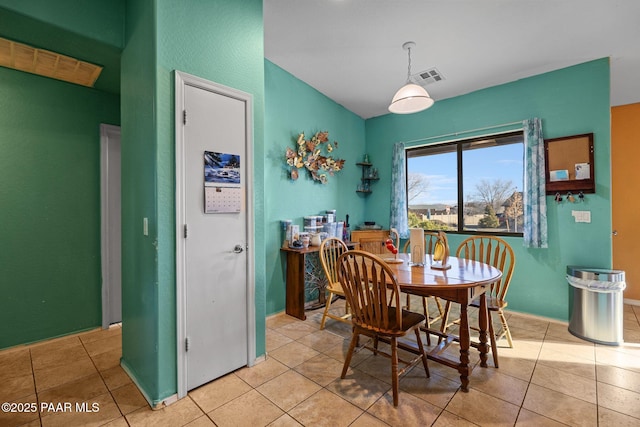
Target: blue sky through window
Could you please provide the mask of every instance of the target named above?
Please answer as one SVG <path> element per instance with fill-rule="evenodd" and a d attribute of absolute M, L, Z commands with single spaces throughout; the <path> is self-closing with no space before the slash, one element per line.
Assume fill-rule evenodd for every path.
<path fill-rule="evenodd" d="M 512 181 L 514 190 L 523 191 L 523 143 L 516 143 L 463 151 L 464 185 L 465 201 L 469 201 L 468 197 L 476 193 L 475 185 L 482 180 L 490 182 L 499 179 L 503 181 Z M 428 183 L 427 190 L 413 199 L 409 201 L 409 205 L 438 204 L 457 205 L 457 175 L 456 152 L 426 156 L 407 158 L 408 174 L 419 173 L 425 176 Z"/>

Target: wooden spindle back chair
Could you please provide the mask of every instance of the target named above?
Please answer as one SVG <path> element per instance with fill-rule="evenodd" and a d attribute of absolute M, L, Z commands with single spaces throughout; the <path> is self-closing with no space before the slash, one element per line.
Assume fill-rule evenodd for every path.
<path fill-rule="evenodd" d="M 505 240 L 494 236 L 472 236 L 462 241 L 456 252 L 456 257 L 479 261 L 499 269 L 502 273 L 502 277 L 491 285 L 490 289 L 486 294 L 487 307 L 489 311 L 489 331 L 495 368 L 498 367 L 497 347 L 496 342 L 505 335 L 509 346 L 513 347 L 512 337 L 503 310 L 507 305 L 506 297 L 514 270 L 515 258 L 512 248 Z M 450 323 L 447 323 L 450 309 L 450 302 L 447 302 L 441 326 L 441 332 L 445 332 Z M 494 332 L 492 313 L 497 313 L 502 327 L 498 334 Z M 480 307 L 477 300 L 470 303 L 471 307 Z"/>
<path fill-rule="evenodd" d="M 425 353 L 420 334 L 420 326 L 426 318 L 421 314 L 403 310 L 400 304 L 400 289 L 395 276 L 387 264 L 379 256 L 363 251 L 355 250 L 344 253 L 339 259 L 338 277 L 352 311 L 353 334 L 348 352 L 343 367 L 341 378 L 345 378 L 352 356 L 360 335 L 365 335 L 373 338 L 373 346 L 364 345 L 375 354 L 379 354 L 391 358 L 391 371 L 394 407 L 398 405 L 399 377 L 411 367 L 421 361 L 428 377 L 429 372 Z M 398 339 L 411 331 L 415 332 L 419 355 L 407 361 L 398 358 Z M 391 355 L 378 349 L 379 338 L 387 338 L 391 346 Z M 398 370 L 398 362 L 405 364 L 404 369 Z"/>
<path fill-rule="evenodd" d="M 322 241 L 319 253 L 321 264 L 327 279 L 327 285 L 324 292 L 328 293 L 321 323 L 320 329 L 324 329 L 327 317 L 339 321 L 349 323 L 350 317 L 348 301 L 345 306 L 345 314 L 340 316 L 334 314 L 330 312 L 331 305 L 335 296 L 339 296 L 346 297 L 339 281 L 337 272 L 338 268 L 338 260 L 340 256 L 348 250 L 346 245 L 340 238 L 332 237 Z"/>

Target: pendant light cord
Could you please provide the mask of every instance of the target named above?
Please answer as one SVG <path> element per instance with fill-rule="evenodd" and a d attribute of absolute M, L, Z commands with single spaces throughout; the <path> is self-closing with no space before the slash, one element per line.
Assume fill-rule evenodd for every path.
<path fill-rule="evenodd" d="M 411 69 L 411 48 L 410 46 L 407 48 L 408 52 L 408 66 L 407 79 L 407 83 L 410 83 Z"/>

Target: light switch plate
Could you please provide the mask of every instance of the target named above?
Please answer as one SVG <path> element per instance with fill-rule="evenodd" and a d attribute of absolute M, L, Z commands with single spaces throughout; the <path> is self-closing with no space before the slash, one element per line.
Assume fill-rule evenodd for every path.
<path fill-rule="evenodd" d="M 145 217 L 143 219 L 143 234 L 144 236 L 148 236 L 148 219 L 149 218 Z"/>

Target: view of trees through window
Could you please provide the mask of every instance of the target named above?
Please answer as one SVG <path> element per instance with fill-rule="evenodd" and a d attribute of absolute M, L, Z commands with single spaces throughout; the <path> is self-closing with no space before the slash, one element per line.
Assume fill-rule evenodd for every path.
<path fill-rule="evenodd" d="M 523 216 L 523 198 L 524 146 L 522 132 L 492 136 L 407 149 L 407 189 L 409 226 L 435 230 L 467 232 L 486 232 L 500 234 L 522 234 Z"/>

